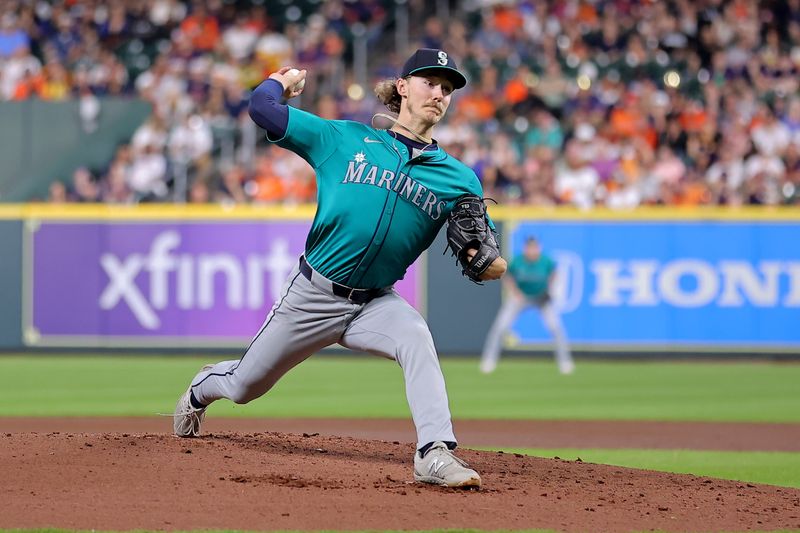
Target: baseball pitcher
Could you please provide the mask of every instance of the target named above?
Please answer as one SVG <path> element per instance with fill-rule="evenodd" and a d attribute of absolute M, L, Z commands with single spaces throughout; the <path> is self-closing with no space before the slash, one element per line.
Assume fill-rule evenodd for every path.
<path fill-rule="evenodd" d="M 394 113 L 392 126 L 386 130 L 351 121 L 328 120 L 282 103 L 302 93 L 307 72 L 283 67 L 255 89 L 248 109 L 253 120 L 266 131 L 268 140 L 301 156 L 315 169 L 318 187 L 317 211 L 305 245 L 305 251 L 285 283 L 280 296 L 241 359 L 204 366 L 178 401 L 174 415 L 174 433 L 183 437 L 198 436 L 207 406 L 223 397 L 242 405 L 267 393 L 286 372 L 322 348 L 336 343 L 353 350 L 394 359 L 403 370 L 407 397 L 418 438 L 413 477 L 418 481 L 453 487 L 480 487 L 480 476 L 452 452 L 456 446 L 445 384 L 431 334 L 422 316 L 392 289 L 408 268 L 431 243 L 446 221 L 451 220 L 448 241 L 466 276 L 476 282 L 501 278 L 507 266 L 501 255 L 482 198 L 482 188 L 474 171 L 442 150 L 432 136 L 434 127 L 447 112 L 454 90 L 464 87 L 467 81 L 449 54 L 442 50 L 420 49 L 405 62 L 400 77 L 378 83 L 375 95 Z"/>

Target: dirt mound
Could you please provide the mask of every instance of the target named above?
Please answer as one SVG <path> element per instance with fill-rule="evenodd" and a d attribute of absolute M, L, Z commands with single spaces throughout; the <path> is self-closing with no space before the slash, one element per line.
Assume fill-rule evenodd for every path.
<path fill-rule="evenodd" d="M 738 531 L 800 528 L 800 490 L 624 468 L 503 453 L 461 450 L 459 454 L 481 473 L 485 484 L 481 491 L 452 490 L 412 483 L 412 443 L 281 433 L 215 433 L 199 439 L 180 439 L 162 434 L 5 433 L 0 436 L 0 500 L 4 501 L 0 528 L 141 529 L 172 530 L 210 529 L 273 530 L 382 530 L 455 528 L 502 529 L 544 528 L 565 531 Z"/>
<path fill-rule="evenodd" d="M 686 422 L 654 421 L 617 421 L 479 420 L 459 419 L 456 424 L 456 432 L 460 443 L 466 447 L 515 448 L 622 448 L 800 452 L 800 424 L 778 423 Z M 271 431 L 290 433 L 318 432 L 322 435 L 339 436 L 344 435 L 363 439 L 413 442 L 417 436 L 411 419 L 275 418 L 222 418 L 211 416 L 203 423 L 204 432 L 230 432 L 245 433 Z M 0 417 L 0 431 L 23 432 L 102 433 L 160 433 L 171 427 L 171 420 L 152 417 L 38 417 L 32 418 Z"/>

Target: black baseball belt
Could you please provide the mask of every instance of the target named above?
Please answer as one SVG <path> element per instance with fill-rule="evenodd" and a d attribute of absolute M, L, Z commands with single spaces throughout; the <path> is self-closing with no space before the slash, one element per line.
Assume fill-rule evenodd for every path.
<path fill-rule="evenodd" d="M 364 304 L 383 294 L 384 289 L 380 288 L 370 289 L 362 289 L 352 288 L 332 281 L 317 273 L 318 276 L 326 280 L 331 286 L 331 290 L 334 295 L 345 298 L 356 304 Z M 299 268 L 304 277 L 310 281 L 312 280 L 312 275 L 313 269 L 306 261 L 304 256 L 300 256 Z"/>

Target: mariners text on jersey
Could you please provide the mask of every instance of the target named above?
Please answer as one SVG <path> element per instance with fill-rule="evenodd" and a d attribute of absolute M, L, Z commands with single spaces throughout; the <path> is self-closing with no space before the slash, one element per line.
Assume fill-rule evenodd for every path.
<path fill-rule="evenodd" d="M 407 175 L 401 172 L 395 175 L 395 171 L 389 169 L 381 168 L 376 165 L 371 165 L 363 161 L 359 164 L 355 161 L 349 161 L 342 183 L 356 183 L 377 186 L 395 192 L 419 208 L 434 220 L 439 220 L 447 202 L 439 200 L 435 194 L 423 185 L 417 182 Z"/>

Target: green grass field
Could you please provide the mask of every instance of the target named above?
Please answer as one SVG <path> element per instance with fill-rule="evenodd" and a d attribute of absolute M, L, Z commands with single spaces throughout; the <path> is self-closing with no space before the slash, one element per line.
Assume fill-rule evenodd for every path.
<path fill-rule="evenodd" d="M 514 419 L 715 421 L 800 423 L 800 364 L 741 362 L 580 362 L 573 376 L 559 376 L 552 361 L 508 359 L 490 377 L 478 373 L 475 359 L 450 358 L 442 361 L 455 418 Z M 158 412 L 171 412 L 176 399 L 202 364 L 223 358 L 144 357 L 0 356 L 0 412 L 4 416 L 151 416 Z M 316 356 L 293 370 L 268 395 L 242 407 L 224 401 L 214 406 L 214 416 L 323 417 L 408 417 L 401 371 L 394 363 L 370 356 L 350 357 Z M 800 453 L 728 452 L 677 450 L 511 450 L 544 457 L 577 458 L 591 462 L 800 487 Z"/>
<path fill-rule="evenodd" d="M 558 375 L 552 362 L 515 359 L 504 360 L 494 374 L 487 376 L 478 373 L 475 359 L 450 358 L 443 361 L 454 418 L 517 419 L 725 421 L 800 423 L 800 364 L 778 363 L 580 362 L 576 374 L 569 376 Z M 150 416 L 157 412 L 171 412 L 175 401 L 202 364 L 221 358 L 141 357 L 78 357 L 0 356 L 0 412 L 5 416 Z M 408 417 L 401 371 L 393 362 L 370 356 L 350 357 L 316 356 L 294 369 L 267 395 L 243 407 L 224 401 L 214 406 L 214 416 L 325 417 Z"/>
<path fill-rule="evenodd" d="M 652 470 L 699 475 L 734 480 L 800 488 L 800 453 L 778 452 L 740 452 L 718 451 L 633 449 L 552 449 L 504 448 L 504 451 L 548 458 L 558 457 L 567 460 L 574 460 L 579 458 L 584 462 L 613 465 Z"/>

